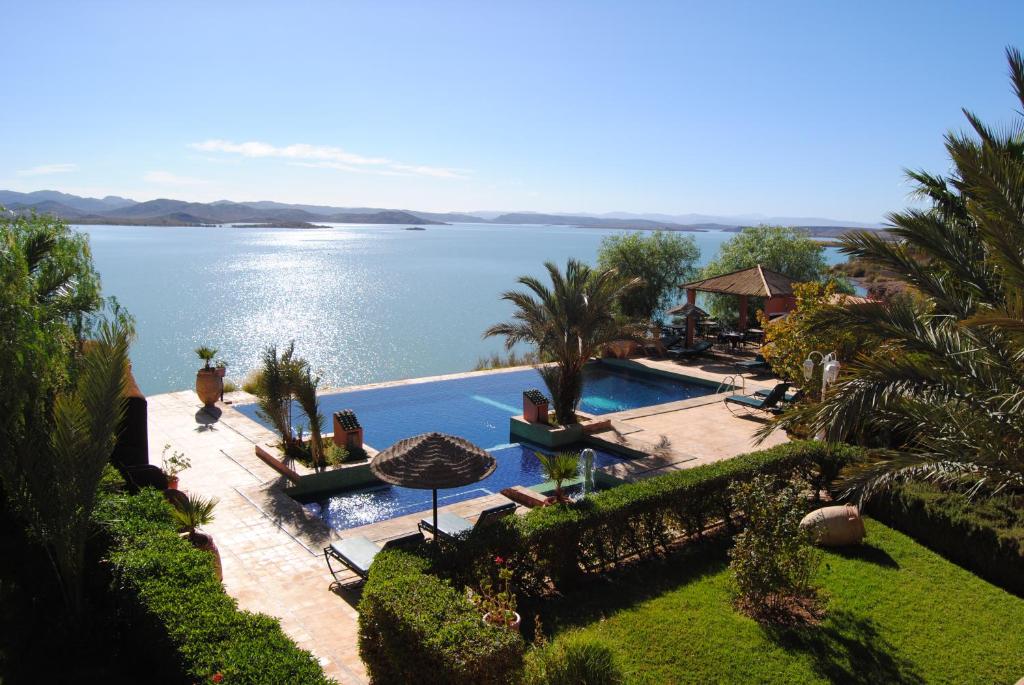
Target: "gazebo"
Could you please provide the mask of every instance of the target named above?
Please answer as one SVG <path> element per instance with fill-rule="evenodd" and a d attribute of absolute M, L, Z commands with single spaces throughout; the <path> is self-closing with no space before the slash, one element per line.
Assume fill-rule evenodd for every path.
<path fill-rule="evenodd" d="M 739 297 L 739 329 L 746 330 L 748 326 L 748 313 L 749 297 L 765 298 L 765 310 L 767 314 L 783 314 L 793 309 L 795 302 L 792 287 L 794 280 L 782 274 L 766 269 L 759 264 L 757 266 L 689 283 L 681 287 L 686 290 L 687 298 L 686 304 L 676 308 L 681 311 L 687 311 L 687 322 L 686 343 L 688 348 L 693 345 L 696 293 L 703 292 L 734 295 Z"/>

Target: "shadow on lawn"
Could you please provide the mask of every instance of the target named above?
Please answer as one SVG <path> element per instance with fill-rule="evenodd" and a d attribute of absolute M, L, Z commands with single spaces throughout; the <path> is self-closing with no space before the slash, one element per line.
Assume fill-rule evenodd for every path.
<path fill-rule="evenodd" d="M 843 611 L 830 611 L 822 625 L 797 628 L 779 628 L 765 627 L 766 635 L 788 651 L 804 652 L 814 659 L 814 668 L 823 677 L 832 682 L 873 684 L 880 683 L 900 683 L 915 684 L 924 682 L 912 663 L 899 657 L 895 648 L 880 636 L 872 621 Z"/>
<path fill-rule="evenodd" d="M 854 545 L 843 547 L 831 548 L 830 551 L 847 559 L 862 560 L 882 567 L 898 569 L 900 567 L 898 562 L 884 550 L 868 543 L 869 544 Z"/>
<path fill-rule="evenodd" d="M 567 628 L 584 626 L 684 585 L 721 572 L 727 565 L 728 539 L 718 538 L 687 546 L 682 550 L 674 551 L 662 559 L 642 562 L 634 566 L 590 578 L 562 596 L 541 600 L 527 600 L 521 603 L 520 612 L 524 618 L 524 637 L 532 640 L 534 624 L 533 617 L 539 614 L 545 631 L 549 635 Z"/>

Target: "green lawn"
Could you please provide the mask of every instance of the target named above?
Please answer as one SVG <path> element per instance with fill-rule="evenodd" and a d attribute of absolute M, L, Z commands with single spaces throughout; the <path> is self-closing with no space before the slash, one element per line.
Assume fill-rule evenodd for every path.
<path fill-rule="evenodd" d="M 854 553 L 826 553 L 817 580 L 827 601 L 827 618 L 817 627 L 794 629 L 767 629 L 738 613 L 731 606 L 730 580 L 723 546 L 704 547 L 638 568 L 549 605 L 542 612 L 545 630 L 558 636 L 575 627 L 588 635 L 599 636 L 612 646 L 630 683 L 793 683 L 840 682 L 1014 683 L 1024 675 L 1024 600 L 985 582 L 879 522 L 867 520 L 868 543 Z"/>

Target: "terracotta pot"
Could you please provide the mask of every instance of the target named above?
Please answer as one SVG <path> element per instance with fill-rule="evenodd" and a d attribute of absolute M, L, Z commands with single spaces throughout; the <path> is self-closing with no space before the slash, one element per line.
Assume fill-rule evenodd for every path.
<path fill-rule="evenodd" d="M 503 627 L 519 632 L 521 624 L 521 615 L 517 612 L 513 612 L 515 615 L 515 620 L 510 624 L 504 624 L 500 622 L 496 622 L 491 619 L 489 614 L 485 614 L 482 619 L 485 624 L 494 626 Z"/>
<path fill-rule="evenodd" d="M 216 574 L 219 580 L 223 580 L 221 557 L 212 537 L 208 534 L 198 531 L 193 534 L 185 533 L 181 534 L 188 538 L 193 545 L 197 548 L 212 553 L 214 558 Z"/>
<path fill-rule="evenodd" d="M 220 398 L 223 385 L 223 381 L 216 373 L 215 368 L 203 368 L 198 371 L 196 377 L 196 385 L 195 389 L 196 393 L 205 406 L 213 406 Z"/>
<path fill-rule="evenodd" d="M 851 505 L 839 505 L 820 508 L 807 514 L 800 522 L 801 528 L 812 529 L 817 537 L 817 543 L 824 546 L 841 546 L 859 544 L 864 538 L 866 533 L 862 519 L 857 508 Z"/>
<path fill-rule="evenodd" d="M 225 377 L 226 373 L 226 367 L 214 367 L 215 372 L 218 377 L 223 378 Z"/>
<path fill-rule="evenodd" d="M 179 483 L 179 477 L 176 475 L 172 476 L 167 476 L 167 489 L 172 490 L 177 490 Z"/>

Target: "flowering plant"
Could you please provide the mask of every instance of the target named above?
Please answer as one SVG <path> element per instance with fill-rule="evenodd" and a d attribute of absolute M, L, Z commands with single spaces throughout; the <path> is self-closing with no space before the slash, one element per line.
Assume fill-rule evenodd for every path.
<path fill-rule="evenodd" d="M 517 599 L 511 588 L 512 568 L 502 557 L 498 556 L 493 559 L 498 568 L 499 591 L 495 591 L 495 585 L 488 576 L 480 580 L 480 589 L 479 593 L 467 588 L 467 595 L 470 601 L 483 613 L 486 622 L 511 628 L 517 621 Z"/>
<path fill-rule="evenodd" d="M 169 443 L 164 445 L 161 457 L 162 461 L 162 469 L 169 478 L 173 478 L 182 471 L 190 468 L 191 464 L 190 459 L 182 452 L 173 451 L 169 458 L 166 453 L 172 448 Z"/>

